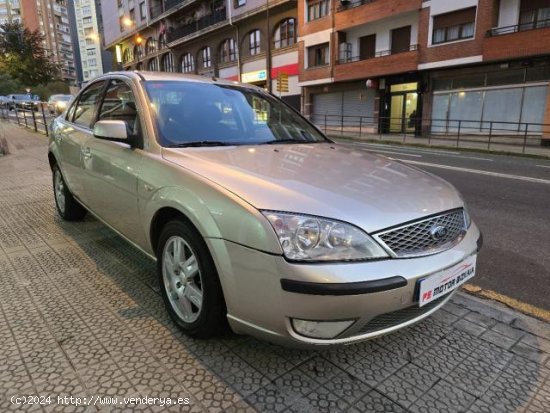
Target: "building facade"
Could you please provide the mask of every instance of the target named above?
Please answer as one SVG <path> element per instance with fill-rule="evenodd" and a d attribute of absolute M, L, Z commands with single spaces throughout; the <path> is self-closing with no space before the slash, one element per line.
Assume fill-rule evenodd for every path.
<path fill-rule="evenodd" d="M 8 0 L 13 12 L 15 3 L 19 5 L 19 12 L 21 20 L 25 27 L 32 31 L 38 30 L 44 36 L 43 45 L 53 61 L 59 64 L 61 68 L 61 78 L 74 83 L 76 79 L 76 74 L 75 57 L 72 42 L 69 16 L 69 12 L 66 0 Z"/>
<path fill-rule="evenodd" d="M 99 75 L 104 73 L 103 58 L 103 49 L 100 26 L 100 19 L 98 15 L 101 11 L 94 0 L 74 0 L 75 18 L 78 37 L 78 44 L 82 74 L 82 81 L 86 82 Z"/>
<path fill-rule="evenodd" d="M 302 111 L 318 123 L 323 121 L 356 122 L 359 116 L 365 127 L 385 133 L 414 133 L 437 132 L 459 127 L 457 120 L 461 120 L 462 127 L 486 131 L 490 125 L 500 130 L 528 127 L 530 132 L 550 133 L 540 124 L 550 124 L 550 0 L 329 0 L 305 0 L 298 3 L 300 73 L 299 84 L 302 88 Z"/>
<path fill-rule="evenodd" d="M 299 66 L 298 61 L 296 3 L 288 0 L 123 0 L 116 2 L 102 2 L 106 45 L 119 58 L 119 68 L 127 70 L 137 69 L 146 70 L 190 73 L 252 83 L 272 91 L 297 108 L 300 108 L 300 89 L 298 85 Z M 279 72 L 288 75 L 288 91 L 276 92 L 276 85 Z"/>
<path fill-rule="evenodd" d="M 21 5 L 19 0 L 0 0 L 0 24 L 7 23 L 7 22 L 20 23 L 21 21 Z"/>

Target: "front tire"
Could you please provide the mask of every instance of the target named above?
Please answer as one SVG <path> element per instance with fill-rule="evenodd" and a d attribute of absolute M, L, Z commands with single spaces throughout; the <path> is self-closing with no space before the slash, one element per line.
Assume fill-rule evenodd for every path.
<path fill-rule="evenodd" d="M 173 320 L 184 332 L 193 337 L 202 338 L 209 338 L 222 335 L 227 331 L 226 307 L 220 282 L 213 260 L 206 244 L 196 229 L 188 223 L 181 220 L 175 220 L 166 224 L 160 235 L 157 251 L 157 269 L 162 297 L 169 315 Z"/>
<path fill-rule="evenodd" d="M 64 220 L 71 221 L 75 221 L 82 220 L 85 216 L 87 212 L 86 210 L 73 196 L 66 185 L 58 165 L 56 164 L 53 168 L 53 189 L 57 212 Z"/>

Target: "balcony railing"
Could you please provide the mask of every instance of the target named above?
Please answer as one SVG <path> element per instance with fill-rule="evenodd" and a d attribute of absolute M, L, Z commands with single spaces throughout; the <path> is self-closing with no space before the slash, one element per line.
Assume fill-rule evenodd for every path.
<path fill-rule="evenodd" d="M 357 0 L 353 1 L 347 0 L 340 0 L 340 4 L 337 8 L 337 12 L 339 12 L 357 7 L 358 7 L 365 4 L 371 3 L 376 0 Z"/>
<path fill-rule="evenodd" d="M 547 19 L 534 22 L 518 24 L 516 25 L 506 26 L 493 28 L 487 31 L 487 37 L 491 37 L 514 33 L 539 29 L 544 28 L 550 28 L 550 19 Z"/>
<path fill-rule="evenodd" d="M 156 4 L 151 4 L 150 9 L 151 20 L 152 19 L 154 19 L 172 8 L 182 3 L 187 0 L 166 0 L 164 1 L 160 1 Z"/>
<path fill-rule="evenodd" d="M 180 26 L 168 32 L 167 37 L 168 43 L 172 42 L 178 39 L 192 34 L 222 21 L 226 20 L 226 8 L 222 8 L 215 11 L 211 14 L 204 16 L 193 22 L 185 25 Z"/>
<path fill-rule="evenodd" d="M 366 56 L 351 56 L 342 58 L 337 60 L 335 64 L 342 64 L 356 62 L 364 60 L 368 60 L 372 58 L 377 58 L 387 56 L 394 55 L 406 52 L 418 50 L 418 44 L 414 44 L 409 46 L 409 50 L 404 50 L 397 52 L 393 52 L 390 50 L 379 51 L 374 54 L 374 56 L 364 57 Z"/>

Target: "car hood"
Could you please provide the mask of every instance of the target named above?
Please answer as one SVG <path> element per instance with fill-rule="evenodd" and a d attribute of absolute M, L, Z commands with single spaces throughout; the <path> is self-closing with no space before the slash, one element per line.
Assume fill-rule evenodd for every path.
<path fill-rule="evenodd" d="M 439 212 L 463 206 L 463 202 L 458 193 L 449 183 L 432 175 L 390 159 L 343 145 L 318 143 L 312 144 L 264 145 L 173 149 L 164 147 L 163 154 L 165 159 L 201 175 L 232 192 L 258 209 L 294 212 L 321 216 L 353 223 L 369 233 L 375 231 Z"/>

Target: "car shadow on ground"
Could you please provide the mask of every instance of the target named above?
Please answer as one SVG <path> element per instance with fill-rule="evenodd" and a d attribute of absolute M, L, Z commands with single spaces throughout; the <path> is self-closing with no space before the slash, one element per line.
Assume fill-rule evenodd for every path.
<path fill-rule="evenodd" d="M 155 263 L 93 218 L 87 218 L 85 222 L 70 225 L 82 233 L 73 237 L 79 252 L 92 263 L 95 271 L 88 281 L 98 299 L 113 310 L 120 327 L 145 349 L 140 355 L 117 363 L 120 369 L 131 371 L 143 365 L 163 373 L 158 377 L 170 378 L 181 386 L 204 407 L 210 410 L 230 410 L 234 408 L 252 408 L 261 411 L 336 411 L 347 410 L 370 411 L 381 407 L 390 411 L 421 411 L 425 409 L 441 411 L 506 411 L 526 408 L 547 373 L 541 366 L 450 325 L 463 310 L 455 304 L 449 304 L 451 312 L 443 312 L 403 331 L 361 344 L 318 351 L 288 349 L 243 336 L 229 335 L 217 340 L 195 340 L 184 335 L 169 319 L 160 296 Z M 71 255 L 71 251 L 57 251 L 63 256 Z"/>

